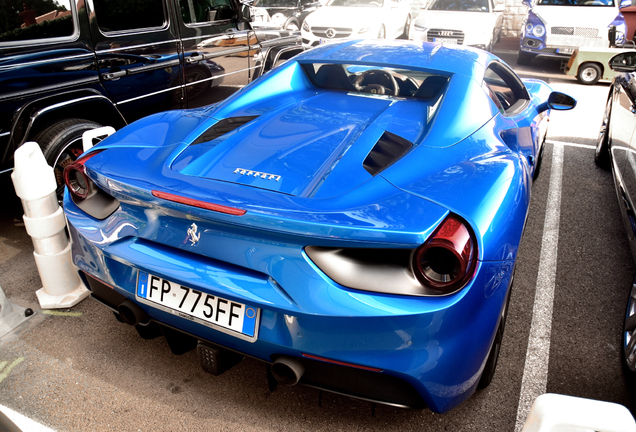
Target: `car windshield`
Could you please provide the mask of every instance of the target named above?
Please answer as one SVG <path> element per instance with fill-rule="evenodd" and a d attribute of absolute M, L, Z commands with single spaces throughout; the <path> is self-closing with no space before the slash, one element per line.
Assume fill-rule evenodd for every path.
<path fill-rule="evenodd" d="M 259 7 L 285 7 L 292 8 L 297 7 L 297 1 L 293 0 L 255 0 L 252 6 Z"/>
<path fill-rule="evenodd" d="M 537 5 L 544 5 L 567 6 L 603 6 L 610 7 L 614 6 L 614 0 L 538 0 Z"/>
<path fill-rule="evenodd" d="M 382 7 L 385 0 L 332 0 L 327 6 L 334 6 L 355 7 Z"/>
<path fill-rule="evenodd" d="M 432 0 L 427 10 L 460 11 L 483 12 L 489 12 L 488 4 L 488 0 Z"/>
<path fill-rule="evenodd" d="M 433 104 L 437 103 L 445 92 L 450 78 L 444 75 L 415 70 L 377 66 L 349 64 L 336 64 L 308 63 L 302 65 L 304 71 L 311 82 L 318 88 L 346 91 L 350 93 L 368 94 L 375 96 L 393 96 L 428 100 Z"/>

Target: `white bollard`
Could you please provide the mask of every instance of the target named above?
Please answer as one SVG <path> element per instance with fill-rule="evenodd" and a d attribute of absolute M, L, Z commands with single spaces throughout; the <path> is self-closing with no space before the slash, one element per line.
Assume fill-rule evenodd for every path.
<path fill-rule="evenodd" d="M 15 168 L 11 176 L 16 193 L 21 199 L 25 214 L 23 218 L 27 232 L 31 236 L 34 247 L 34 256 L 43 287 L 36 292 L 40 305 L 42 309 L 68 308 L 75 305 L 88 296 L 89 292 L 83 285 L 71 260 L 71 246 L 65 231 L 66 221 L 62 210 L 57 201 L 56 190 L 57 186 L 53 169 L 47 163 L 38 144 L 34 142 L 27 142 L 16 150 L 14 156 Z"/>
<path fill-rule="evenodd" d="M 549 393 L 538 396 L 535 400 L 523 428 L 522 432 L 594 431 L 601 432 L 636 432 L 636 422 L 628 409 L 624 406 L 608 402 Z"/>

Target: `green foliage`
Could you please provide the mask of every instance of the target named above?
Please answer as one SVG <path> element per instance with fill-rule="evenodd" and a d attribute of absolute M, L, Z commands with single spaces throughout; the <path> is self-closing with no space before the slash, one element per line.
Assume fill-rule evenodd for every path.
<path fill-rule="evenodd" d="M 45 21 L 41 23 L 24 28 L 17 27 L 13 30 L 2 33 L 0 33 L 0 41 L 12 41 L 50 38 L 64 36 L 70 36 L 73 32 L 73 25 L 72 16 L 69 15 L 61 18 Z"/>
<path fill-rule="evenodd" d="M 65 11 L 67 9 L 53 0 L 0 0 L 0 34 L 3 34 L 12 30 L 20 28 L 23 23 L 23 21 L 18 14 L 24 10 L 23 4 L 26 4 L 28 9 L 36 10 L 36 16 L 42 15 L 53 10 Z"/>

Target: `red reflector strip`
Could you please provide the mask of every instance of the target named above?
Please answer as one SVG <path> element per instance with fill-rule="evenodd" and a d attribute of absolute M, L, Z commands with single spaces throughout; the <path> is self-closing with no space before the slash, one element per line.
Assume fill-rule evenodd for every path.
<path fill-rule="evenodd" d="M 241 216 L 245 214 L 246 210 L 239 209 L 194 199 L 184 197 L 177 195 L 159 191 L 152 190 L 152 195 L 158 198 L 178 203 L 200 208 L 231 215 Z"/>
<path fill-rule="evenodd" d="M 85 272 L 83 272 L 85 276 L 90 278 L 104 285 L 109 288 L 114 290 L 115 288 L 111 285 L 107 283 L 100 279 L 96 278 L 96 277 Z"/>
<path fill-rule="evenodd" d="M 382 369 L 364 366 L 339 361 L 325 358 L 304 353 L 300 353 L 303 357 L 317 360 L 325 362 L 354 368 L 359 369 L 375 372 L 382 372 Z"/>

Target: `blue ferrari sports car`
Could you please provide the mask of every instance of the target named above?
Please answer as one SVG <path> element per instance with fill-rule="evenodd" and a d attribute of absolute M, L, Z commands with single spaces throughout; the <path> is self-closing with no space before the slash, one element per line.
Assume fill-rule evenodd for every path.
<path fill-rule="evenodd" d="M 403 407 L 425 407 L 445 413 L 491 382 L 498 357 L 517 255 L 528 211 L 532 181 L 538 174 L 550 110 L 574 108 L 575 101 L 538 80 L 521 80 L 507 65 L 490 53 L 466 47 L 407 41 L 365 41 L 324 44 L 296 57 L 261 77 L 223 102 L 203 108 L 159 113 L 139 120 L 108 137 L 66 168 L 64 206 L 73 243 L 73 259 L 93 297 L 113 310 L 118 320 L 134 326 L 143 338 L 164 335 L 174 354 L 197 349 L 204 370 L 218 375 L 248 356 L 265 362 L 269 383 L 302 384 L 370 401 Z"/>

